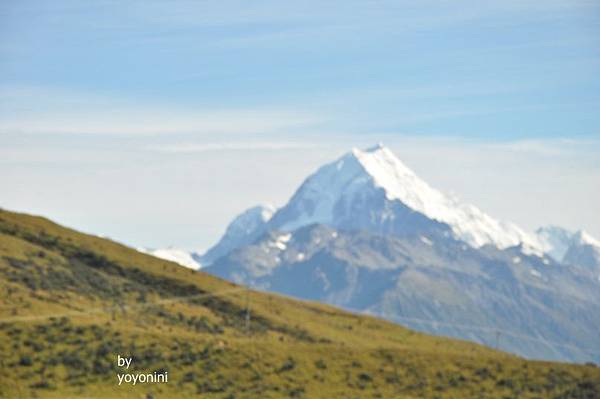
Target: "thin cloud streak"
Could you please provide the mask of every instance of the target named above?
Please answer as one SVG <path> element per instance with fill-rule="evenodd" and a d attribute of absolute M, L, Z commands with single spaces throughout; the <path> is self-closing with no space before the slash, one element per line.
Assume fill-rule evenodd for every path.
<path fill-rule="evenodd" d="M 70 134 L 119 135 L 154 135 L 184 133 L 209 134 L 240 133 L 250 134 L 255 133 L 266 133 L 316 124 L 320 119 L 309 116 L 287 111 L 267 110 L 241 110 L 201 111 L 196 113 L 166 112 L 162 110 L 120 110 L 110 114 L 94 113 L 71 115 L 45 114 L 25 119 L 0 122 L 0 133 Z"/>
<path fill-rule="evenodd" d="M 316 148 L 320 146 L 312 143 L 292 142 L 229 142 L 225 143 L 185 143 L 157 146 L 151 146 L 147 147 L 148 150 L 153 151 L 167 153 L 198 153 L 216 151 L 234 151 L 257 150 L 274 150 L 305 149 Z"/>
<path fill-rule="evenodd" d="M 31 134 L 84 134 L 107 135 L 154 135 L 184 133 L 205 134 L 220 134 L 241 133 L 246 134 L 269 133 L 316 125 L 322 121 L 323 117 L 315 113 L 275 106 L 259 106 L 251 108 L 216 107 L 210 108 L 183 106 L 172 104 L 159 104 L 149 100 L 137 102 L 133 99 L 129 99 L 68 91 L 43 87 L 0 88 L 3 100 L 0 104 L 0 134 L 26 133 Z"/>

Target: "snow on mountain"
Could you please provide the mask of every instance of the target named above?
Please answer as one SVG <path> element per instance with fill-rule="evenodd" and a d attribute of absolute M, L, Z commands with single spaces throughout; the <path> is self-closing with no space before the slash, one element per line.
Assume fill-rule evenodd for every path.
<path fill-rule="evenodd" d="M 558 226 L 547 226 L 536 229 L 536 234 L 543 246 L 544 251 L 555 259 L 556 261 L 571 264 L 579 262 L 583 262 L 587 264 L 594 263 L 592 259 L 596 258 L 600 260 L 600 241 L 590 235 L 584 231 L 573 232 Z"/>
<path fill-rule="evenodd" d="M 562 261 L 568 249 L 572 242 L 573 237 L 575 233 L 573 232 L 558 226 L 547 226 L 536 229 L 536 234 L 543 247 L 545 252 L 558 262 Z"/>
<path fill-rule="evenodd" d="M 348 209 L 351 205 L 363 202 L 363 198 L 374 198 L 378 189 L 383 190 L 386 201 L 403 205 L 431 220 L 449 225 L 455 237 L 475 247 L 491 244 L 499 248 L 505 248 L 522 244 L 523 249 L 531 253 L 542 254 L 542 245 L 536 236 L 525 232 L 513 223 L 499 221 L 486 214 L 474 206 L 460 201 L 431 187 L 406 166 L 386 147 L 379 145 L 363 151 L 355 149 L 337 160 L 322 167 L 306 180 L 287 205 L 275 214 L 269 225 L 284 230 L 291 230 L 314 223 L 337 225 L 336 220 L 341 213 L 348 219 L 356 209 Z M 399 216 L 387 205 L 376 210 L 376 216 L 382 224 Z"/>
<path fill-rule="evenodd" d="M 378 145 L 365 150 L 354 149 L 335 161 L 323 166 L 305 180 L 285 206 L 277 210 L 271 206 L 257 206 L 246 211 L 232 221 L 221 240 L 202 257 L 202 264 L 207 265 L 236 248 L 250 243 L 269 230 L 293 231 L 301 227 L 313 224 L 323 224 L 348 230 L 365 230 L 384 235 L 420 234 L 435 242 L 435 237 L 450 235 L 476 248 L 489 244 L 501 249 L 516 246 L 524 253 L 540 256 L 546 254 L 561 263 L 577 233 L 555 226 L 542 227 L 533 234 L 526 232 L 513 223 L 497 220 L 473 205 L 461 201 L 430 186 L 403 163 L 386 147 Z M 597 240 L 583 232 L 578 236 L 580 241 L 600 248 Z"/>
<path fill-rule="evenodd" d="M 425 182 L 419 178 L 398 159 L 394 155 L 390 150 L 379 145 L 374 151 L 361 152 L 357 150 L 352 151 L 373 178 L 376 184 L 384 189 L 390 200 L 398 199 L 413 209 L 435 220 L 449 224 L 457 236 L 473 246 L 478 247 L 488 244 L 493 244 L 500 248 L 517 245 L 521 243 L 534 247 L 539 245 L 536 239 L 528 234 L 512 223 L 497 221 L 474 206 L 466 203 L 461 203 L 458 199 L 450 197 L 431 187 Z"/>
<path fill-rule="evenodd" d="M 574 234 L 570 245 L 563 258 L 563 264 L 581 266 L 600 272 L 600 241 L 591 236 L 587 233 L 583 231 L 579 231 Z M 600 280 L 600 273 L 597 278 Z"/>
<path fill-rule="evenodd" d="M 580 230 L 574 234 L 572 241 L 572 244 L 583 245 L 587 245 L 600 248 L 600 241 L 597 239 L 593 237 L 586 232 L 582 230 Z"/>
<path fill-rule="evenodd" d="M 249 243 L 264 231 L 264 228 L 275 212 L 275 208 L 271 205 L 259 205 L 251 208 L 245 211 L 234 219 L 227 227 L 224 235 L 218 243 L 207 251 L 202 257 L 202 264 L 209 264 L 221 256 L 242 245 Z"/>
<path fill-rule="evenodd" d="M 174 262 L 186 267 L 197 270 L 202 267 L 201 263 L 197 261 L 194 257 L 194 253 L 181 249 L 169 247 L 170 248 L 156 249 L 152 249 L 138 248 L 137 250 L 144 253 L 166 260 Z"/>

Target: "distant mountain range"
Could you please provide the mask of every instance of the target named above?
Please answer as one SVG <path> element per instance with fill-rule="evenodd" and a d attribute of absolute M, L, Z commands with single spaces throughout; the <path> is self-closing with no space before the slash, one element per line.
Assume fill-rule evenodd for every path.
<path fill-rule="evenodd" d="M 286 205 L 279 209 L 263 206 L 251 208 L 233 220 L 220 241 L 203 255 L 163 252 L 154 254 L 173 260 L 183 258 L 187 267 L 202 267 L 209 273 L 258 288 L 337 305 L 354 311 L 370 313 L 426 332 L 468 339 L 533 358 L 574 361 L 600 361 L 600 243 L 585 232 L 572 232 L 557 226 L 541 228 L 531 234 L 512 223 L 498 221 L 477 208 L 432 188 L 399 160 L 386 147 L 379 145 L 363 151 L 357 149 L 322 167 L 306 179 Z"/>

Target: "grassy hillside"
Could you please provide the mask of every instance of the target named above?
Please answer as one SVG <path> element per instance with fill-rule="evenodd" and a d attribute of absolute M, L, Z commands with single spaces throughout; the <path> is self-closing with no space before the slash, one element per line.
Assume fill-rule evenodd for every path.
<path fill-rule="evenodd" d="M 0 397 L 120 397 L 146 397 L 259 398 L 489 398 L 600 398 L 600 367 L 528 361 L 467 342 L 424 335 L 378 319 L 350 314 L 327 306 L 299 301 L 275 295 L 248 291 L 225 281 L 141 253 L 109 240 L 79 233 L 38 217 L 0 211 Z M 132 372 L 168 372 L 168 384 L 118 385 L 116 356 L 134 356 Z"/>

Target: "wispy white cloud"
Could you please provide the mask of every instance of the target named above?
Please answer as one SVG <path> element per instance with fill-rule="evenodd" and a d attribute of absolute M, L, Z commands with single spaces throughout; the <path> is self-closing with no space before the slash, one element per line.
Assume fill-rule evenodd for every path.
<path fill-rule="evenodd" d="M 314 125 L 323 120 L 321 115 L 275 106 L 259 106 L 252 108 L 232 108 L 179 106 L 175 104 L 161 104 L 148 100 L 138 102 L 132 99 L 86 94 L 48 88 L 24 87 L 26 88 L 0 88 L 0 95 L 3 99 L 0 103 L 0 133 L 57 134 L 138 135 L 154 135 L 180 133 L 207 134 L 236 134 L 269 133 Z"/>
<path fill-rule="evenodd" d="M 313 143 L 303 142 L 287 142 L 283 141 L 263 142 L 243 142 L 231 142 L 195 143 L 191 142 L 185 143 L 179 143 L 163 145 L 147 146 L 148 150 L 167 153 L 197 153 L 213 151 L 240 151 L 263 150 L 276 150 L 299 149 L 304 149 L 317 148 L 319 145 Z"/>
<path fill-rule="evenodd" d="M 164 28 L 168 27 L 185 28 L 174 35 L 172 30 L 165 35 L 153 35 L 149 40 L 171 40 L 175 37 L 185 40 L 189 29 L 223 27 L 243 29 L 207 37 L 207 44 L 219 46 L 289 46 L 292 41 L 296 46 L 302 43 L 310 46 L 314 39 L 323 41 L 322 45 L 329 41 L 323 38 L 336 39 L 330 42 L 337 47 L 342 41 L 353 42 L 363 37 L 366 29 L 371 35 L 375 32 L 382 36 L 396 35 L 402 33 L 444 29 L 479 20 L 485 20 L 489 23 L 521 24 L 542 18 L 560 18 L 560 13 L 569 10 L 584 11 L 598 6 L 592 1 L 571 1 L 557 0 L 540 3 L 536 1 L 498 1 L 474 3 L 470 1 L 424 1 L 417 3 L 410 1 L 385 1 L 377 2 L 347 1 L 343 4 L 316 2 L 293 3 L 287 2 L 258 2 L 249 7 L 236 1 L 216 2 L 186 2 L 177 7 L 164 3 L 131 2 L 127 13 L 136 19 Z M 522 15 L 527 22 L 523 22 L 517 15 Z M 264 29 L 253 29 L 260 25 Z"/>
<path fill-rule="evenodd" d="M 88 112 L 76 114 L 42 114 L 22 119 L 4 120 L 0 121 L 0 132 L 11 133 L 60 134 L 155 135 L 175 133 L 218 134 L 231 133 L 265 133 L 311 125 L 319 121 L 312 116 L 283 110 L 243 109 L 221 110 L 200 110 L 196 112 L 167 111 L 163 109 L 143 108 L 145 109 L 120 109 L 108 113 L 98 112 Z"/>
<path fill-rule="evenodd" d="M 582 139 L 557 138 L 553 139 L 524 139 L 512 141 L 487 144 L 483 145 L 490 150 L 502 151 L 525 154 L 533 154 L 541 156 L 551 157 L 571 155 L 594 152 L 600 150 L 600 141 L 592 139 Z"/>

